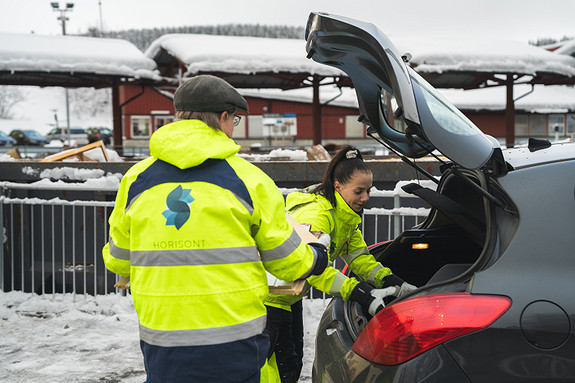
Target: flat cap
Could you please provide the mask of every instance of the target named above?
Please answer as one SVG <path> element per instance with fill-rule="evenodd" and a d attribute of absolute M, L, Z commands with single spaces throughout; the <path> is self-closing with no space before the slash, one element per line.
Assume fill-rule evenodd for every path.
<path fill-rule="evenodd" d="M 181 85 L 176 91 L 174 97 L 174 106 L 177 111 L 214 112 L 219 112 L 237 110 L 246 113 L 248 112 L 248 106 L 247 102 L 234 87 L 224 80 L 215 76 L 209 75 L 198 75 Z"/>

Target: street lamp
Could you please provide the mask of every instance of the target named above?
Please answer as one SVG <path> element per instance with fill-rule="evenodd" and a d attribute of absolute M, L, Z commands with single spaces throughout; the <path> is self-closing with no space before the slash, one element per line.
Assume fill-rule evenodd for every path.
<path fill-rule="evenodd" d="M 60 17 L 59 15 L 58 20 L 60 20 L 62 24 L 62 34 L 66 36 L 66 31 L 65 24 L 69 19 L 70 18 L 66 17 L 66 12 L 72 11 L 74 6 L 74 3 L 67 3 L 65 4 L 65 8 L 60 8 L 60 4 L 57 2 L 51 2 L 52 9 L 56 12 L 60 12 Z"/>
<path fill-rule="evenodd" d="M 60 8 L 60 4 L 57 2 L 51 2 L 52 9 L 56 12 L 60 12 L 60 16 L 58 18 L 62 24 L 62 34 L 66 36 L 66 22 L 70 19 L 66 16 L 66 12 L 72 11 L 75 3 L 66 3 L 65 8 Z M 66 109 L 66 113 L 68 136 L 68 145 L 71 145 L 70 138 L 71 140 L 70 133 L 71 135 L 70 123 L 69 100 L 69 94 L 67 86 L 65 89 Z"/>

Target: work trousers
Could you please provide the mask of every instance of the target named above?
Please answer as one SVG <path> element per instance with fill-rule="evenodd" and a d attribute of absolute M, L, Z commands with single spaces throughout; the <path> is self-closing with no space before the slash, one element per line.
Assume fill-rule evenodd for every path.
<path fill-rule="evenodd" d="M 283 309 L 267 306 L 267 320 L 265 333 L 270 336 L 270 350 L 268 354 L 268 360 L 274 352 L 275 353 L 276 361 L 282 383 L 296 383 L 300 376 L 303 364 L 303 308 L 302 301 L 300 300 L 291 306 L 291 312 Z"/>
<path fill-rule="evenodd" d="M 140 345 L 144 358 L 144 365 L 147 376 L 146 383 L 256 383 L 260 381 L 260 370 L 265 363 L 269 345 L 269 337 L 265 334 L 260 334 L 246 339 L 220 344 L 200 346 L 163 347 L 152 345 L 140 340 Z"/>

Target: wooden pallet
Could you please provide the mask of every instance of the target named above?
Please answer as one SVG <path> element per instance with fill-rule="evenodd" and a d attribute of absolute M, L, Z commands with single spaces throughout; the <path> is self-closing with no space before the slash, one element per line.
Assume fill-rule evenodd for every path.
<path fill-rule="evenodd" d="M 109 160 L 106 149 L 104 143 L 100 140 L 81 147 L 76 149 L 71 149 L 46 157 L 39 162 L 53 162 L 60 161 L 74 157 L 81 161 L 95 161 L 85 156 L 85 152 L 96 148 L 100 148 L 101 149 L 106 162 L 109 162 Z"/>

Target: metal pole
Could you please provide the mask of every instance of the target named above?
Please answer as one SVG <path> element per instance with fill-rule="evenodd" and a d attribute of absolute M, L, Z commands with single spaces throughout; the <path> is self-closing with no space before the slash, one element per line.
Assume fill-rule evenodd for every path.
<path fill-rule="evenodd" d="M 506 81 L 506 112 L 505 116 L 506 126 L 506 148 L 514 148 L 515 134 L 514 130 L 515 122 L 515 116 L 513 95 L 514 79 L 514 74 L 508 73 Z"/>
<path fill-rule="evenodd" d="M 68 145 L 71 146 L 70 125 L 70 121 L 69 100 L 69 92 L 68 88 L 65 88 L 66 111 L 66 117 L 67 125 L 66 123 L 67 129 Z M 62 22 L 62 33 L 64 37 L 66 34 L 66 26 L 65 28 L 67 18 L 63 16 L 65 11 L 61 11 L 61 16 L 60 18 Z"/>
<path fill-rule="evenodd" d="M 70 121 L 70 117 L 69 98 L 69 92 L 68 88 L 65 88 L 66 111 L 67 127 L 68 146 L 72 146 L 71 143 L 71 136 Z"/>
<path fill-rule="evenodd" d="M 102 11 L 101 0 L 99 0 L 98 5 L 99 3 L 99 8 L 100 26 L 100 37 L 103 37 L 103 24 Z"/>
<path fill-rule="evenodd" d="M 54 11 L 59 11 L 60 15 L 57 19 L 61 21 L 62 27 L 62 35 L 65 36 L 66 34 L 66 21 L 69 20 L 66 16 L 66 12 L 73 10 L 73 3 L 67 3 L 65 8 L 60 8 L 59 3 L 55 2 L 51 3 Z M 66 122 L 67 129 L 68 145 L 71 146 L 70 118 L 69 105 L 69 93 L 68 88 L 65 88 L 66 112 L 66 116 L 67 124 Z"/>
<path fill-rule="evenodd" d="M 317 145 L 321 144 L 322 139 L 321 124 L 321 110 L 319 94 L 319 90 L 320 80 L 318 76 L 313 76 L 312 83 L 313 93 L 312 106 L 313 114 L 312 118 L 313 132 L 312 137 L 313 135 L 312 145 Z"/>
<path fill-rule="evenodd" d="M 0 224 L 2 232 L 0 238 L 1 239 L 0 244 L 0 290 L 4 292 L 4 245 L 7 241 L 6 234 L 6 227 L 4 224 L 3 214 L 4 200 L 4 196 L 0 194 Z"/>

